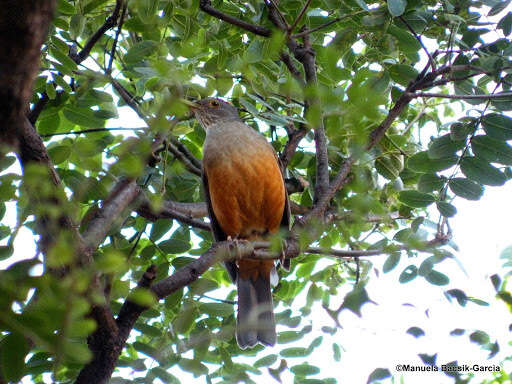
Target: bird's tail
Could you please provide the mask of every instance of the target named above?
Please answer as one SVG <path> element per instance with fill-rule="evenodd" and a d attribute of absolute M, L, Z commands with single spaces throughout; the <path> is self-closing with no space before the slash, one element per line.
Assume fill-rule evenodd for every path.
<path fill-rule="evenodd" d="M 245 260 L 239 260 L 239 271 L 237 279 L 238 299 L 238 309 L 236 338 L 239 346 L 243 349 L 254 346 L 259 342 L 265 345 L 273 346 L 276 341 L 276 333 L 273 309 L 270 275 L 274 265 L 273 261 Z"/>

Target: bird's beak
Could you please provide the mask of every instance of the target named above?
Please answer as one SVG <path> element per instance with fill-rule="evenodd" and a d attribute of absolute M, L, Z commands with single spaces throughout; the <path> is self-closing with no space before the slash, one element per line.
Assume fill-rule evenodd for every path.
<path fill-rule="evenodd" d="M 196 102 L 184 99 L 183 98 L 183 103 L 188 106 L 188 108 L 192 111 L 194 111 L 200 109 L 200 105 L 197 103 Z"/>

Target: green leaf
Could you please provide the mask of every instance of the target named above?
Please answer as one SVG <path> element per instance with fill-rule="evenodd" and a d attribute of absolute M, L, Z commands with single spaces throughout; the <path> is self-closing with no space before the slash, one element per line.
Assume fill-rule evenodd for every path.
<path fill-rule="evenodd" d="M 417 39 L 407 30 L 399 28 L 394 25 L 389 25 L 387 32 L 396 38 L 399 47 L 402 52 L 408 57 L 411 62 L 415 62 L 419 60 L 418 52 L 421 48 L 421 46 Z"/>
<path fill-rule="evenodd" d="M 332 345 L 333 353 L 333 357 L 336 362 L 339 362 L 341 359 L 341 349 L 338 344 L 334 343 Z"/>
<path fill-rule="evenodd" d="M 355 0 L 356 4 L 358 4 L 363 10 L 368 11 L 369 11 L 369 8 L 365 1 L 361 0 Z"/>
<path fill-rule="evenodd" d="M 301 376 L 305 376 L 314 375 L 320 373 L 320 369 L 307 363 L 303 363 L 303 364 L 293 366 L 289 369 L 296 375 Z"/>
<path fill-rule="evenodd" d="M 177 306 L 181 301 L 183 297 L 183 289 L 179 289 L 170 295 L 165 298 L 165 306 L 167 309 L 171 309 Z"/>
<path fill-rule="evenodd" d="M 70 85 L 66 82 L 62 76 L 55 74 L 54 73 L 53 77 L 56 84 L 62 87 L 65 92 L 70 93 L 72 92 L 72 89 Z"/>
<path fill-rule="evenodd" d="M 450 180 L 449 185 L 450 190 L 456 195 L 464 198 L 470 200 L 479 200 L 483 194 L 484 190 L 481 185 L 471 180 L 464 178 L 455 178 Z"/>
<path fill-rule="evenodd" d="M 194 359 L 186 359 L 182 358 L 178 363 L 179 366 L 184 370 L 188 372 L 191 372 L 196 377 L 207 374 L 208 372 L 208 368 L 203 364 L 199 361 Z"/>
<path fill-rule="evenodd" d="M 81 108 L 73 106 L 66 105 L 62 111 L 65 118 L 69 121 L 73 123 L 84 127 L 95 128 L 102 128 L 105 124 L 105 120 L 97 118 L 94 114 L 93 111 L 87 108 Z"/>
<path fill-rule="evenodd" d="M 485 131 L 488 135 L 496 139 L 501 140 L 512 140 L 512 118 L 501 114 L 492 113 L 492 114 L 485 115 L 482 119 L 482 124 Z"/>
<path fill-rule="evenodd" d="M 195 323 L 196 317 L 198 314 L 197 310 L 193 307 L 189 306 L 180 311 L 180 315 L 176 317 L 173 323 L 173 326 L 176 332 L 183 334 L 187 334 L 191 330 Z"/>
<path fill-rule="evenodd" d="M 436 201 L 433 195 L 413 190 L 407 190 L 405 191 L 401 191 L 398 195 L 398 199 L 403 203 L 411 207 L 415 208 L 419 208 L 426 207 Z"/>
<path fill-rule="evenodd" d="M 447 169 L 451 167 L 456 164 L 458 160 L 458 156 L 450 156 L 445 158 L 435 159 L 430 158 L 427 151 L 422 151 L 424 152 L 419 152 L 409 158 L 407 162 L 407 167 L 411 170 L 416 172 L 427 173 L 431 173 L 436 172 Z"/>
<path fill-rule="evenodd" d="M 9 382 L 19 382 L 24 375 L 25 367 L 24 361 L 29 349 L 25 337 L 19 333 L 10 333 L 1 340 L 0 345 L 0 368 L 4 379 Z"/>
<path fill-rule="evenodd" d="M 287 343 L 294 342 L 304 337 L 304 333 L 300 332 L 292 331 L 283 331 L 278 334 L 277 339 L 278 343 L 281 344 Z"/>
<path fill-rule="evenodd" d="M 58 0 L 57 5 L 57 11 L 63 14 L 71 15 L 75 13 L 75 9 L 73 5 L 71 4 L 66 0 Z"/>
<path fill-rule="evenodd" d="M 460 149 L 464 148 L 465 144 L 465 140 L 459 141 L 453 141 L 450 134 L 445 135 L 440 137 L 433 140 L 432 141 L 429 146 L 428 154 L 431 159 L 440 159 L 450 157 L 454 155 Z"/>
<path fill-rule="evenodd" d="M 494 5 L 488 13 L 487 16 L 494 16 L 498 14 L 504 10 L 510 4 L 510 0 L 502 1 L 504 0 L 497 2 L 498 3 Z"/>
<path fill-rule="evenodd" d="M 395 252 L 388 256 L 388 257 L 384 263 L 383 268 L 383 273 L 387 273 L 394 269 L 398 264 L 400 260 L 401 255 L 400 252 Z"/>
<path fill-rule="evenodd" d="M 440 212 L 442 216 L 449 218 L 454 216 L 458 212 L 457 211 L 456 207 L 449 203 L 445 202 L 438 202 L 436 203 L 438 211 Z"/>
<path fill-rule="evenodd" d="M 0 171 L 2 171 L 6 169 L 16 162 L 16 157 L 14 156 L 1 156 L 0 159 Z"/>
<path fill-rule="evenodd" d="M 79 14 L 76 14 L 71 17 L 70 22 L 70 27 L 69 31 L 72 38 L 76 40 L 82 33 L 84 29 L 86 22 L 86 18 Z"/>
<path fill-rule="evenodd" d="M 257 368 L 265 367 L 269 366 L 273 364 L 277 361 L 278 357 L 279 356 L 275 354 L 271 354 L 261 358 L 254 363 L 254 367 Z"/>
<path fill-rule="evenodd" d="M 311 350 L 310 352 L 307 348 L 299 347 L 293 347 L 289 348 L 286 348 L 280 351 L 280 356 L 287 358 L 292 358 L 305 357 L 311 354 Z"/>
<path fill-rule="evenodd" d="M 232 304 L 224 303 L 201 303 L 199 306 L 199 311 L 202 313 L 206 313 L 211 316 L 216 316 L 227 317 L 233 314 L 234 309 Z"/>
<path fill-rule="evenodd" d="M 348 309 L 360 317 L 361 317 L 361 308 L 364 304 L 368 302 L 372 302 L 369 297 L 364 287 L 356 286 L 353 290 L 346 295 L 343 302 L 342 307 Z"/>
<path fill-rule="evenodd" d="M 462 171 L 465 176 L 474 181 L 480 184 L 488 185 L 493 186 L 500 186 L 504 184 L 507 179 L 504 173 L 499 170 L 486 162 L 475 157 L 468 157 L 463 158 L 460 165 Z"/>
<path fill-rule="evenodd" d="M 60 145 L 49 148 L 48 152 L 52 161 L 55 165 L 59 164 L 67 160 L 69 157 L 71 153 L 71 147 L 70 147 L 66 145 Z"/>
<path fill-rule="evenodd" d="M 85 5 L 84 10 L 84 14 L 87 14 L 91 12 L 100 6 L 110 0 L 91 0 Z"/>
<path fill-rule="evenodd" d="M 181 382 L 178 378 L 167 371 L 167 370 L 160 367 L 153 367 L 149 372 L 153 374 L 164 382 L 164 383 L 169 384 L 180 384 Z"/>
<path fill-rule="evenodd" d="M 468 135 L 472 133 L 475 127 L 474 124 L 470 123 L 460 123 L 459 122 L 452 124 L 450 127 L 450 136 L 453 141 L 459 141 L 464 140 L 466 139 Z"/>
<path fill-rule="evenodd" d="M 425 333 L 421 328 L 417 327 L 411 327 L 405 332 L 415 337 L 416 338 L 420 337 L 425 335 Z"/>
<path fill-rule="evenodd" d="M 489 335 L 485 332 L 480 330 L 477 330 L 469 335 L 469 337 L 471 341 L 480 345 L 484 345 L 488 343 L 489 343 L 490 339 Z"/>
<path fill-rule="evenodd" d="M 463 291 L 459 289 L 452 289 L 445 292 L 446 297 L 451 301 L 451 297 L 455 298 L 457 301 L 459 305 L 464 306 L 467 304 L 468 298 L 464 291 Z"/>
<path fill-rule="evenodd" d="M 512 147 L 502 140 L 498 140 L 485 135 L 477 135 L 471 139 L 471 147 L 475 156 L 489 162 L 495 162 L 507 165 L 512 165 Z"/>
<path fill-rule="evenodd" d="M 391 377 L 391 374 L 389 370 L 384 368 L 376 368 L 369 376 L 367 382 L 367 384 L 369 384 L 377 382 Z"/>
<path fill-rule="evenodd" d="M 444 185 L 446 181 L 445 177 L 441 177 L 435 174 L 427 173 L 422 175 L 421 175 L 418 181 L 418 190 L 421 192 L 426 193 L 434 191 L 439 191 Z"/>
<path fill-rule="evenodd" d="M 54 84 L 54 82 L 47 82 L 45 86 L 46 93 L 48 97 L 50 100 L 54 100 L 56 96 L 56 90 Z"/>
<path fill-rule="evenodd" d="M 156 302 L 156 298 L 155 296 L 150 290 L 142 288 L 136 288 L 129 296 L 129 300 L 141 306 L 148 307 L 152 306 Z"/>
<path fill-rule="evenodd" d="M 397 178 L 403 169 L 403 160 L 402 156 L 393 154 L 384 155 L 379 157 L 375 162 L 375 167 L 378 173 L 384 177 L 389 180 L 393 180 Z"/>
<path fill-rule="evenodd" d="M 61 63 L 66 72 L 65 74 L 72 76 L 73 72 L 77 70 L 77 65 L 67 54 L 62 52 L 59 49 L 53 48 L 50 49 L 50 54 L 57 60 Z"/>
<path fill-rule="evenodd" d="M 407 1 L 405 0 L 389 0 L 387 1 L 388 9 L 389 11 L 392 16 L 395 17 L 401 16 L 404 12 L 407 5 Z"/>
<path fill-rule="evenodd" d="M 404 269 L 399 277 L 399 282 L 402 284 L 406 283 L 412 280 L 417 277 L 418 273 L 418 271 L 417 267 L 413 265 L 410 265 Z"/>
<path fill-rule="evenodd" d="M 429 274 L 425 276 L 425 279 L 430 283 L 434 285 L 443 286 L 448 284 L 449 282 L 449 278 L 445 275 L 444 274 L 434 270 L 432 270 Z"/>
<path fill-rule="evenodd" d="M 144 59 L 149 56 L 158 49 L 158 43 L 154 41 L 146 40 L 148 41 L 143 41 L 136 44 L 132 46 L 124 56 L 124 60 L 129 64 L 133 64 L 140 63 Z"/>
<path fill-rule="evenodd" d="M 150 238 L 153 242 L 157 241 L 165 234 L 170 230 L 173 224 L 173 220 L 171 219 L 160 219 L 153 223 L 150 234 Z"/>
<path fill-rule="evenodd" d="M 190 239 L 190 233 L 187 227 L 179 227 L 171 236 L 169 240 L 163 241 L 158 244 L 159 248 L 164 252 L 168 254 L 179 254 L 183 253 L 187 251 L 191 248 Z"/>
<path fill-rule="evenodd" d="M 417 78 L 418 74 L 417 70 L 413 67 L 408 65 L 402 64 L 392 65 L 389 69 L 389 73 L 392 80 L 401 85 L 406 86 L 412 81 Z"/>
<path fill-rule="evenodd" d="M 497 27 L 502 30 L 504 35 L 507 36 L 512 32 L 512 13 L 509 12 L 509 13 L 502 18 L 498 23 Z"/>

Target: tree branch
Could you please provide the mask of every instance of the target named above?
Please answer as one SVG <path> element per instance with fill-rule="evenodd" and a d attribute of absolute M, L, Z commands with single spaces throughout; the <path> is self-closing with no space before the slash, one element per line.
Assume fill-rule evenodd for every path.
<path fill-rule="evenodd" d="M 206 13 L 212 16 L 236 26 L 237 26 L 249 32 L 265 37 L 269 37 L 271 34 L 271 30 L 261 26 L 255 25 L 249 23 L 226 14 L 212 7 L 210 0 L 199 0 L 199 8 Z"/>
<path fill-rule="evenodd" d="M 112 71 L 112 67 L 114 59 L 118 41 L 121 32 L 125 17 L 127 8 L 128 2 L 124 2 L 121 13 L 121 17 L 119 22 L 114 40 L 111 48 L 109 60 L 108 64 L 106 68 L 106 73 L 110 75 Z M 116 7 L 117 9 L 117 5 L 116 3 Z"/>
<path fill-rule="evenodd" d="M 421 92 L 410 92 L 405 95 L 411 98 L 423 97 L 438 98 L 442 98 L 462 100 L 484 100 L 495 99 L 508 98 L 512 98 L 512 92 L 505 92 L 496 94 L 474 95 L 456 95 L 435 93 Z"/>
<path fill-rule="evenodd" d="M 114 127 L 112 128 L 94 128 L 75 131 L 63 132 L 58 132 L 47 134 L 42 134 L 39 136 L 44 138 L 49 137 L 60 136 L 71 135 L 76 135 L 90 133 L 100 132 L 119 131 L 138 131 L 136 130 L 145 131 L 149 129 L 146 127 L 130 128 Z"/>
<path fill-rule="evenodd" d="M 107 31 L 116 25 L 123 2 L 123 0 L 116 0 L 116 4 L 111 16 L 108 17 L 104 23 L 89 39 L 82 50 L 78 54 L 74 55 L 70 55 L 70 58 L 74 60 L 78 64 L 85 60 L 89 55 L 92 49 L 99 40 L 105 33 Z"/>
<path fill-rule="evenodd" d="M 203 217 L 207 216 L 206 203 L 180 203 L 169 201 L 164 202 L 162 207 L 157 211 L 151 208 L 151 205 L 145 197 L 140 207 L 136 210 L 139 215 L 151 221 L 155 221 L 159 219 L 174 219 L 184 224 L 197 228 L 210 231 L 210 224 L 193 217 Z"/>
<path fill-rule="evenodd" d="M 186 155 L 179 149 L 178 148 L 173 142 L 169 141 L 167 145 L 168 150 L 172 153 L 175 158 L 182 162 L 187 170 L 196 175 L 201 176 L 201 165 L 198 167 L 191 161 L 187 155 Z"/>
<path fill-rule="evenodd" d="M 82 235 L 86 244 L 87 248 L 93 251 L 103 242 L 108 232 L 115 221 L 122 219 L 122 215 L 138 196 L 140 191 L 136 183 L 135 179 L 124 179 L 117 183 L 112 190 L 109 195 L 102 203 L 102 207 L 96 211 L 94 217 L 87 222 L 85 230 Z"/>
<path fill-rule="evenodd" d="M 306 0 L 305 4 L 292 24 L 288 30 L 291 34 L 301 20 L 304 15 L 306 12 L 312 0 Z"/>
<path fill-rule="evenodd" d="M 293 34 L 291 37 L 295 39 L 298 39 L 311 34 L 312 33 L 325 28 L 344 19 L 359 15 L 360 14 L 367 13 L 367 11 L 359 11 L 357 12 L 339 17 L 336 18 L 319 26 L 310 29 L 304 30 L 296 34 Z"/>

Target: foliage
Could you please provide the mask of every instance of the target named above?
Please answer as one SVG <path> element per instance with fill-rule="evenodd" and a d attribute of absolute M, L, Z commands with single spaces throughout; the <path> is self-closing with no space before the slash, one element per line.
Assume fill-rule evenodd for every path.
<path fill-rule="evenodd" d="M 272 20 L 272 3 L 254 0 L 202 3 L 272 32 L 270 36 L 260 36 L 209 14 L 192 0 L 134 0 L 127 3 L 110 0 L 58 0 L 56 15 L 41 53 L 41 70 L 36 80 L 29 116 L 40 134 L 64 188 L 56 193 L 44 166 L 23 166 L 23 177 L 9 167 L 17 160 L 12 153 L 1 158 L 0 191 L 0 258 L 10 265 L 0 272 L 1 375 L 13 382 L 28 374 L 34 382 L 43 382 L 43 374 L 51 372 L 55 382 L 71 382 L 93 355 L 85 340 L 99 325 L 89 314 L 91 308 L 106 304 L 116 316 L 128 296 L 137 304 L 149 306 L 135 323 L 117 366 L 138 373 L 135 382 L 179 382 L 177 367 L 209 382 L 255 382 L 262 373 L 278 379 L 291 372 L 297 383 L 337 382 L 308 359 L 314 349 L 327 344 L 338 361 L 343 342 L 336 339 L 338 315 L 346 309 L 360 315 L 363 304 L 372 300 L 364 287 L 374 267 L 386 273 L 401 267 L 400 285 L 422 278 L 422 283 L 446 287 L 451 280 L 437 268 L 447 259 L 455 259 L 447 220 L 457 214 L 457 199 L 479 200 L 487 186 L 501 186 L 512 177 L 512 119 L 507 114 L 512 108 L 512 45 L 508 39 L 512 29 L 512 13 L 502 12 L 509 2 L 453 0 L 444 2 L 407 0 L 365 1 L 312 0 L 303 15 L 304 1 L 281 1 L 279 11 L 295 30 L 284 32 Z M 356 259 L 305 254 L 293 259 L 290 272 L 280 270 L 281 281 L 274 291 L 279 326 L 278 347 L 269 352 L 262 347 L 241 351 L 234 337 L 236 291 L 222 265 L 216 264 L 192 283 L 159 301 L 146 289 L 131 290 L 150 265 L 155 264 L 157 282 L 206 252 L 212 246 L 212 234 L 199 224 L 202 217 L 152 216 L 131 205 L 110 225 L 107 238 L 92 253 L 94 262 L 86 266 L 75 256 L 80 251 L 72 232 L 58 227 L 41 228 L 65 216 L 80 224 L 80 233 L 87 233 L 121 179 L 136 179 L 155 212 L 168 202 L 197 203 L 204 201 L 196 158 L 200 160 L 204 133 L 195 121 L 186 119 L 188 111 L 184 101 L 214 95 L 227 98 L 242 110 L 246 122 L 266 135 L 278 153 L 286 153 L 293 135 L 305 136 L 288 161 L 288 177 L 302 186 L 290 196 L 297 217 L 306 215 L 317 202 L 319 159 L 315 151 L 315 131 L 326 130 L 330 180 L 343 179 L 327 210 L 328 223 L 311 223 L 300 235 L 301 245 L 330 249 L 380 250 L 387 258 L 381 268 L 369 258 Z M 14 240 L 22 226 L 43 237 L 42 232 L 54 233 L 48 250 L 11 264 Z M 308 345 L 312 308 L 318 308 L 333 318 L 335 325 Z M 500 347 L 484 331 L 474 330 L 468 339 L 495 354 Z M 308 77 L 308 69 L 288 39 L 292 39 L 313 58 L 317 81 Z M 87 44 L 115 10 L 118 18 L 86 52 Z M 476 299 L 452 288 L 444 293 L 462 305 Z M 391 374 L 387 368 L 369 367 L 370 380 L 383 380 Z M 154 150 L 154 141 L 169 134 L 168 151 Z M 511 306 L 510 294 L 498 284 L 499 297 Z M 425 331 L 414 326 L 407 332 L 419 338 Z M 481 15 L 498 16 L 495 23 L 483 23 Z M 348 174 L 342 177 L 343 166 L 351 162 Z M 112 128 L 141 127 L 127 132 Z M 129 382 L 117 376 L 112 382 Z"/>

